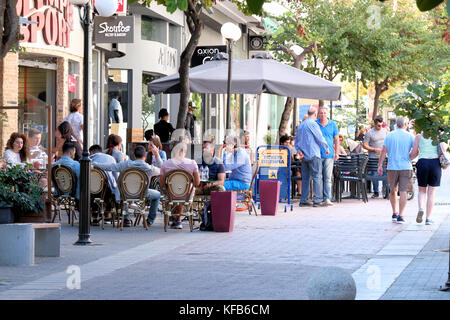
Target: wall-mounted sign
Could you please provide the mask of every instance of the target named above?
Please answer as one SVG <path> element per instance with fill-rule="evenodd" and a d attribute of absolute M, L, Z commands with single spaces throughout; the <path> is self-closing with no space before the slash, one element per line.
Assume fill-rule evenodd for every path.
<path fill-rule="evenodd" d="M 225 45 L 220 45 L 222 46 L 197 46 L 195 50 L 191 60 L 191 67 L 194 67 L 203 64 L 208 61 L 216 54 L 220 52 L 226 52 L 227 50 Z"/>
<path fill-rule="evenodd" d="M 94 39 L 95 43 L 134 43 L 134 16 L 110 17 L 104 17 L 96 16 L 94 22 Z"/>
<path fill-rule="evenodd" d="M 74 76 L 72 75 L 68 75 L 68 91 L 71 92 L 75 93 L 76 91 L 76 80 Z"/>
<path fill-rule="evenodd" d="M 42 32 L 43 37 L 46 44 L 64 47 L 69 47 L 70 43 L 70 34 L 73 29 L 74 20 L 73 18 L 74 8 L 69 0 L 37 0 L 33 1 L 25 0 L 18 0 L 16 7 L 17 14 L 22 17 L 36 23 L 32 24 L 22 25 L 20 28 L 20 33 L 22 37 L 21 42 L 27 42 L 34 43 L 38 42 L 38 33 Z M 31 3 L 35 7 L 30 7 Z"/>

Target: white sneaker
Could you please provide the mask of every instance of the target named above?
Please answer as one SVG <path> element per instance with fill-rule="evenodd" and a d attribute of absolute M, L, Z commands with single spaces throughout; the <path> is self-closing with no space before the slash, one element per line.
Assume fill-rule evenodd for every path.
<path fill-rule="evenodd" d="M 331 203 L 333 202 L 328 199 L 327 199 L 323 202 L 328 206 L 332 206 L 335 204 Z"/>

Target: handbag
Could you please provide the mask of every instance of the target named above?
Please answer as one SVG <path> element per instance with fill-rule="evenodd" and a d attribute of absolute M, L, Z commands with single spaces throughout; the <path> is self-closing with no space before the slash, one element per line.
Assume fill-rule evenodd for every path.
<path fill-rule="evenodd" d="M 447 157 L 446 155 L 443 151 L 441 145 L 441 143 L 439 143 L 437 147 L 438 147 L 438 152 L 440 164 L 443 169 L 445 169 L 450 165 L 450 161 Z"/>

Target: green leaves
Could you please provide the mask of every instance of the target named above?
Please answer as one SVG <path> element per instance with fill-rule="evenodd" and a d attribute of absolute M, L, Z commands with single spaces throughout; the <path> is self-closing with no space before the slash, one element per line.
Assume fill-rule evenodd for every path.
<path fill-rule="evenodd" d="M 166 0 L 166 10 L 171 13 L 175 12 L 178 7 L 178 1 L 176 0 Z"/>
<path fill-rule="evenodd" d="M 436 7 L 443 2 L 445 1 L 443 0 L 416 0 L 417 7 L 418 7 L 420 11 L 428 11 Z"/>
<path fill-rule="evenodd" d="M 446 80 L 450 75 L 448 70 L 440 81 L 428 82 L 417 84 L 411 84 L 407 86 L 407 91 L 401 94 L 392 95 L 389 99 L 392 106 L 394 106 L 394 112 L 398 115 L 402 115 L 415 120 L 414 126 L 417 133 L 422 133 L 427 138 L 433 139 L 436 145 L 438 141 L 447 142 L 450 138 L 450 120 L 449 116 L 450 106 L 450 84 Z"/>
<path fill-rule="evenodd" d="M 13 206 L 17 210 L 25 212 L 38 212 L 43 209 L 43 203 L 41 202 L 42 188 L 39 187 L 38 182 L 34 174 L 30 171 L 28 171 L 31 167 L 30 165 L 23 167 L 18 165 L 8 168 L 0 169 L 0 205 L 8 204 Z"/>
<path fill-rule="evenodd" d="M 188 0 L 177 0 L 177 4 L 178 8 L 182 11 L 184 11 L 188 9 Z"/>
<path fill-rule="evenodd" d="M 260 14 L 262 11 L 262 7 L 265 1 L 266 0 L 246 0 L 249 11 L 253 14 Z"/>

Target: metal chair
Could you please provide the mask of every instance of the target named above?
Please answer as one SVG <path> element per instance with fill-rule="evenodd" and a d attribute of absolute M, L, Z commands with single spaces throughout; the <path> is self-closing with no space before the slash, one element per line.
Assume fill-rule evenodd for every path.
<path fill-rule="evenodd" d="M 149 186 L 150 180 L 146 172 L 138 168 L 128 168 L 122 172 L 119 177 L 118 185 L 121 197 L 121 207 L 122 217 L 120 225 L 120 230 L 123 230 L 124 218 L 124 213 L 129 213 L 130 209 L 132 210 L 136 217 L 134 225 L 135 226 L 139 223 L 141 216 L 143 219 L 143 226 L 148 230 L 147 222 L 145 218 L 146 200 L 147 191 Z"/>
<path fill-rule="evenodd" d="M 238 198 L 237 202 L 246 204 L 247 208 L 249 212 L 249 215 L 251 215 L 253 209 L 256 217 L 258 215 L 257 211 L 256 206 L 253 199 L 253 188 L 255 179 L 259 169 L 259 163 L 257 162 L 255 166 L 254 172 L 252 178 L 250 186 L 250 188 L 246 190 L 235 190 L 237 193 Z"/>
<path fill-rule="evenodd" d="M 104 230 L 105 216 L 104 212 L 105 210 L 105 205 L 109 204 L 112 208 L 114 205 L 114 211 L 111 211 L 113 228 L 115 227 L 116 212 L 118 214 L 118 206 L 115 198 L 109 185 L 108 178 L 106 172 L 102 169 L 97 167 L 91 168 L 90 185 L 91 201 L 98 206 L 101 219 L 101 226 Z"/>
<path fill-rule="evenodd" d="M 60 212 L 62 206 L 68 215 L 68 223 L 73 226 L 74 222 L 76 218 L 76 214 L 75 210 L 77 206 L 77 199 L 75 198 L 77 187 L 77 176 L 70 167 L 60 164 L 59 164 L 52 167 L 52 181 L 56 191 L 56 195 L 52 197 L 55 208 L 55 212 L 52 220 L 52 224 L 55 220 L 57 214 L 61 222 L 61 216 Z"/>
<path fill-rule="evenodd" d="M 372 181 L 370 182 L 376 181 L 378 184 L 378 181 L 385 181 L 386 183 L 386 188 L 382 191 L 384 191 L 383 197 L 388 198 L 389 193 L 389 189 L 387 175 L 387 159 L 386 157 L 383 163 L 383 170 L 385 174 L 383 176 L 379 176 L 378 173 L 375 176 L 367 174 L 370 172 L 377 172 L 378 168 L 378 164 L 379 160 L 378 158 L 368 158 L 368 159 L 364 174 L 366 181 Z"/>
<path fill-rule="evenodd" d="M 346 157 L 339 158 L 337 161 L 335 179 L 336 197 L 336 201 L 341 203 L 342 197 L 342 187 L 344 181 L 356 183 L 356 194 L 361 197 L 364 202 L 368 202 L 366 186 L 365 172 L 368 159 L 368 156 L 364 154 L 351 154 L 350 156 Z"/>
<path fill-rule="evenodd" d="M 192 174 L 184 170 L 173 170 L 168 172 L 165 178 L 166 192 L 166 198 L 162 200 L 164 209 L 164 231 L 167 232 L 167 228 L 169 223 L 169 219 L 172 215 L 174 217 L 181 216 L 187 216 L 189 221 L 190 229 L 192 233 L 194 224 L 193 217 L 193 197 L 192 197 L 194 190 L 194 179 Z M 186 213 L 172 213 L 180 204 L 187 208 Z"/>

